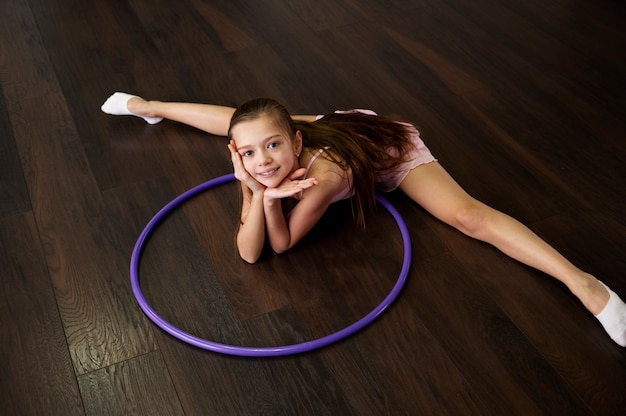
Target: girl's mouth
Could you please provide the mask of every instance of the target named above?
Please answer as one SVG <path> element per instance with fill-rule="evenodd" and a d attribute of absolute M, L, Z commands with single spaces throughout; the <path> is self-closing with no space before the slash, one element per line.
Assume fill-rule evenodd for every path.
<path fill-rule="evenodd" d="M 279 168 L 277 168 L 267 171 L 258 173 L 258 176 L 265 178 L 271 177 L 272 176 L 277 172 Z"/>

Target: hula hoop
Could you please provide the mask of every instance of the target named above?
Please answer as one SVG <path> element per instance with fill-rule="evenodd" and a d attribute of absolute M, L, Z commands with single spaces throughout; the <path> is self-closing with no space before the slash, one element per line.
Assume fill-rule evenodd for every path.
<path fill-rule="evenodd" d="M 385 207 L 394 218 L 400 230 L 403 239 L 404 251 L 404 257 L 402 267 L 398 278 L 393 288 L 381 303 L 365 316 L 352 324 L 336 332 L 317 339 L 291 345 L 268 347 L 248 347 L 223 344 L 200 338 L 181 330 L 164 319 L 151 307 L 142 292 L 139 281 L 139 267 L 141 255 L 148 238 L 160 222 L 175 209 L 189 199 L 213 187 L 235 180 L 234 174 L 229 174 L 208 181 L 193 188 L 180 195 L 163 207 L 148 223 L 138 238 L 132 253 L 130 265 L 130 274 L 133 293 L 139 305 L 145 314 L 158 326 L 166 332 L 182 341 L 199 348 L 219 353 L 239 356 L 258 357 L 281 356 L 306 352 L 323 347 L 341 340 L 357 332 L 369 324 L 382 314 L 395 300 L 399 295 L 407 279 L 411 261 L 411 242 L 407 227 L 397 210 L 385 199 L 379 195 L 376 196 L 378 202 Z"/>

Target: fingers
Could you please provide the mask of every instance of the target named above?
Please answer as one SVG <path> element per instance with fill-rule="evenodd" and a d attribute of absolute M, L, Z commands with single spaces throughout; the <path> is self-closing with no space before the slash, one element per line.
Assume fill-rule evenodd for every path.
<path fill-rule="evenodd" d="M 240 156 L 237 150 L 236 143 L 231 139 L 228 144 L 228 147 L 230 151 L 231 155 L 231 159 L 234 159 L 236 155 L 240 157 Z"/>
<path fill-rule="evenodd" d="M 234 171 L 235 176 L 238 180 L 243 181 L 247 179 L 248 175 L 244 168 L 242 159 L 240 154 L 238 153 L 235 142 L 232 140 L 229 141 L 228 147 L 231 153 L 231 161 L 233 165 Z"/>
<path fill-rule="evenodd" d="M 242 168 L 243 162 L 241 156 L 237 150 L 236 144 L 234 140 L 230 140 L 228 146 L 229 149 L 231 154 L 231 160 L 235 168 L 235 169 Z"/>
<path fill-rule="evenodd" d="M 307 179 L 298 181 L 294 181 L 298 184 L 296 185 L 302 189 L 302 190 L 310 188 L 318 184 L 318 183 L 317 179 L 313 178 L 309 178 Z"/>
<path fill-rule="evenodd" d="M 228 147 L 231 153 L 231 160 L 233 165 L 235 178 L 246 185 L 253 193 L 262 191 L 266 188 L 253 178 L 245 168 L 242 157 L 238 151 L 236 145 L 235 141 L 231 139 L 229 142 Z"/>
<path fill-rule="evenodd" d="M 294 194 L 303 190 L 308 189 L 318 184 L 317 179 L 313 178 L 307 178 L 309 179 L 291 181 L 285 182 L 276 188 L 279 192 L 283 193 L 287 193 Z"/>
<path fill-rule="evenodd" d="M 318 181 L 314 178 L 309 178 L 304 180 L 288 181 L 275 188 L 266 188 L 265 193 L 265 198 L 276 199 L 280 199 L 294 196 L 295 195 L 318 184 Z"/>
<path fill-rule="evenodd" d="M 231 161 L 235 169 L 236 170 L 240 169 L 242 164 L 241 157 L 237 152 L 233 152 L 232 154 L 231 152 Z"/>

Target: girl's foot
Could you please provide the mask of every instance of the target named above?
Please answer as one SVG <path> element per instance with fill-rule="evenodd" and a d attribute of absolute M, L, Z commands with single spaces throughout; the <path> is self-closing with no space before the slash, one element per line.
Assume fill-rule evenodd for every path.
<path fill-rule="evenodd" d="M 619 296 L 608 287 L 604 283 L 600 282 L 609 293 L 609 299 L 602 311 L 595 315 L 606 331 L 613 340 L 622 347 L 626 347 L 626 304 L 621 300 Z"/>
<path fill-rule="evenodd" d="M 105 113 L 113 115 L 131 115 L 143 118 L 148 124 L 157 124 L 164 119 L 161 117 L 155 117 L 145 116 L 129 110 L 128 101 L 134 98 L 141 100 L 141 98 L 134 95 L 121 92 L 116 92 L 109 97 L 101 107 L 102 111 Z"/>

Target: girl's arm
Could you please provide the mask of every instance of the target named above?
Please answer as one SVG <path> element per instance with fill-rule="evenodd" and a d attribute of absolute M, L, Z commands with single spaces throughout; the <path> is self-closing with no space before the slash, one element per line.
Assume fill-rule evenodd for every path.
<path fill-rule="evenodd" d="M 248 263 L 253 263 L 257 261 L 261 254 L 265 243 L 265 221 L 263 201 L 263 191 L 257 192 L 252 192 L 244 182 L 241 182 L 243 198 L 240 227 L 237 233 L 236 241 L 240 257 Z"/>
<path fill-rule="evenodd" d="M 281 201 L 282 199 L 316 186 L 319 182 L 315 179 L 310 178 L 305 180 L 287 180 L 278 188 L 267 188 L 254 192 L 242 181 L 243 202 L 242 207 L 241 224 L 237 234 L 237 245 L 241 258 L 250 263 L 256 262 L 261 255 L 265 242 L 266 231 L 272 248 L 277 253 L 283 252 L 294 245 L 311 229 L 328 207 L 333 195 L 332 191 L 316 192 L 314 196 L 307 196 L 306 204 L 300 201 L 289 216 L 289 224 L 285 218 Z M 299 172 L 293 174 L 294 178 L 303 173 Z M 327 193 L 327 197 L 321 196 Z"/>
<path fill-rule="evenodd" d="M 282 217 L 282 208 L 280 200 L 294 195 L 316 185 L 318 180 L 312 178 L 301 180 L 295 180 L 304 174 L 305 168 L 298 169 L 283 181 L 278 188 L 267 188 L 257 181 L 246 171 L 234 140 L 230 140 L 228 147 L 231 153 L 231 160 L 233 164 L 235 177 L 241 182 L 243 198 L 241 218 L 236 240 L 240 256 L 249 263 L 254 263 L 260 257 L 265 241 L 266 220 L 265 209 L 265 200 L 269 197 L 275 200 L 277 207 L 272 206 L 272 210 L 279 209 Z"/>
<path fill-rule="evenodd" d="M 241 182 L 243 198 L 240 225 L 236 239 L 239 252 L 241 258 L 250 263 L 254 263 L 260 257 L 265 241 L 265 222 L 263 200 L 264 192 L 266 188 L 252 177 L 244 168 L 241 156 L 237 150 L 236 144 L 234 140 L 230 140 L 228 145 L 231 155 L 231 160 L 233 164 L 235 177 Z"/>
<path fill-rule="evenodd" d="M 242 181 L 243 202 L 242 206 L 241 223 L 236 239 L 240 257 L 249 263 L 255 263 L 261 255 L 265 242 L 266 231 L 272 248 L 277 253 L 283 252 L 290 248 L 309 231 L 325 211 L 329 204 L 333 194 L 329 194 L 327 203 L 313 203 L 315 198 L 318 202 L 320 198 L 309 197 L 304 205 L 300 201 L 291 213 L 298 212 L 297 218 L 302 218 L 306 220 L 298 219 L 294 222 L 291 214 L 288 226 L 283 212 L 281 200 L 308 189 L 317 185 L 317 179 L 310 178 L 305 180 L 287 180 L 278 188 L 268 188 L 254 192 Z M 294 173 L 294 177 L 303 173 Z M 302 208 L 308 206 L 314 209 Z"/>
<path fill-rule="evenodd" d="M 324 214 L 336 194 L 341 191 L 344 181 L 337 175 L 329 172 L 326 177 L 315 181 L 316 185 L 306 190 L 302 198 L 285 218 L 279 198 L 274 197 L 274 189 L 266 189 L 263 200 L 264 204 L 266 231 L 272 250 L 280 254 L 291 248 L 307 234 Z"/>

